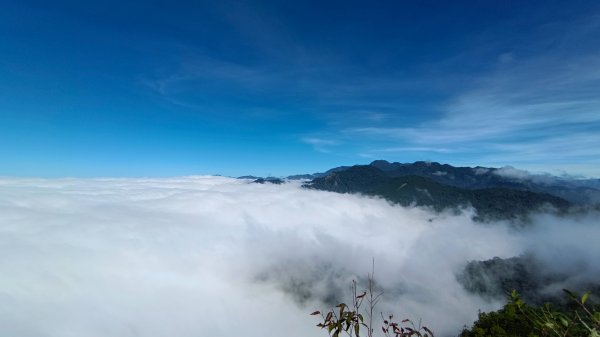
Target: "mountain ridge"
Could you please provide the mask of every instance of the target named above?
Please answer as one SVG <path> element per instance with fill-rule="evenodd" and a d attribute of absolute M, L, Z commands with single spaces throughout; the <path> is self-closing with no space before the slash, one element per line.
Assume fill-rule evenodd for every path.
<path fill-rule="evenodd" d="M 371 196 L 378 196 L 394 203 L 433 207 L 437 212 L 444 209 L 471 206 L 478 212 L 479 220 L 492 219 L 526 220 L 528 214 L 534 211 L 551 211 L 561 213 L 569 209 L 573 211 L 584 211 L 590 207 L 600 208 L 600 183 L 600 179 L 578 179 L 540 174 L 534 174 L 508 166 L 500 168 L 476 166 L 472 167 L 458 167 L 437 162 L 419 161 L 412 163 L 389 162 L 385 160 L 376 160 L 366 165 L 342 166 L 333 168 L 321 173 L 291 175 L 286 178 L 244 176 L 239 179 L 251 179 L 257 183 L 281 183 L 287 180 L 302 180 L 305 187 L 342 193 L 359 193 Z"/>
<path fill-rule="evenodd" d="M 364 195 L 381 197 L 391 202 L 407 206 L 414 205 L 431 207 L 437 211 L 471 206 L 478 212 L 474 219 L 479 221 L 492 220 L 511 220 L 526 221 L 530 212 L 541 210 L 551 210 L 559 213 L 564 212 L 570 207 L 571 203 L 561 198 L 545 193 L 539 193 L 530 191 L 496 187 L 470 190 L 440 183 L 430 178 L 416 175 L 391 176 L 377 167 L 369 165 L 356 165 L 344 170 L 335 171 L 302 185 L 307 188 L 342 193 L 359 193 Z"/>
<path fill-rule="evenodd" d="M 472 190 L 488 188 L 503 188 L 549 194 L 566 200 L 574 204 L 583 205 L 600 204 L 600 179 L 576 179 L 568 177 L 560 177 L 547 174 L 534 174 L 508 166 L 500 168 L 479 166 L 471 167 L 458 167 L 447 164 L 441 164 L 437 162 L 421 161 L 410 163 L 389 162 L 385 160 L 375 160 L 369 164 L 360 166 L 374 166 L 390 177 L 396 177 L 414 175 L 428 178 L 442 184 Z M 332 173 L 347 170 L 354 166 L 339 166 L 325 172 L 290 176 L 286 179 L 292 180 L 311 180 L 329 175 Z"/>

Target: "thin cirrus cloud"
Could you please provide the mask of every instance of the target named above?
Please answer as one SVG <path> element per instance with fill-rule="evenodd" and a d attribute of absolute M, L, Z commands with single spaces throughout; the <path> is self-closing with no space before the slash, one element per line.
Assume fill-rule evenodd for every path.
<path fill-rule="evenodd" d="M 314 137 L 302 137 L 301 141 L 312 146 L 316 151 L 324 153 L 330 153 L 332 150 L 332 148 L 341 144 L 341 142 L 336 140 Z"/>
<path fill-rule="evenodd" d="M 39 176 L 45 161 L 36 156 L 37 144 L 52 144 L 57 138 L 55 149 L 41 152 L 62 151 L 79 166 L 100 167 L 102 163 L 82 163 L 84 156 L 65 150 L 75 143 L 81 129 L 99 153 L 125 153 L 102 160 L 125 171 L 130 162 L 121 158 L 141 158 L 137 147 L 126 146 L 135 138 L 153 164 L 160 167 L 166 155 L 172 155 L 183 162 L 196 155 L 209 162 L 219 162 L 222 157 L 239 158 L 252 151 L 263 165 L 272 166 L 274 159 L 292 153 L 314 171 L 344 162 L 358 162 L 365 157 L 398 161 L 431 160 L 470 165 L 515 165 L 531 169 L 532 157 L 555 168 L 577 165 L 597 176 L 598 156 L 600 69 L 597 37 L 600 32 L 597 4 L 590 1 L 567 7 L 557 1 L 540 8 L 534 4 L 515 6 L 498 3 L 427 6 L 392 2 L 375 6 L 324 6 L 312 2 L 246 4 L 236 1 L 165 6 L 141 4 L 111 10 L 113 3 L 65 6 L 45 6 L 12 1 L 3 12 L 7 30 L 17 32 L 7 38 L 5 57 L 9 71 L 3 84 L 10 99 L 2 101 L 4 143 L 14 142 L 13 132 L 26 141 L 17 149 L 4 151 L 6 174 L 18 174 L 25 168 L 36 167 Z M 151 145 L 158 139 L 170 145 L 160 154 Z M 278 174 L 298 173 L 291 161 Z M 25 29 L 24 16 L 34 20 L 36 29 Z M 79 174 L 90 176 L 102 174 L 94 169 L 82 169 Z M 206 146 L 214 147 L 214 151 L 197 151 Z M 60 78 L 60 86 L 47 86 Z M 16 69 L 28 69 L 27 77 Z M 561 152 L 551 150 L 559 144 Z M 170 174 L 156 170 L 155 175 Z M 227 171 L 222 163 L 218 170 Z"/>
<path fill-rule="evenodd" d="M 315 151 L 329 153 L 335 145 L 336 155 L 394 159 L 408 152 L 408 159 L 423 158 L 477 165 L 524 165 L 530 167 L 534 151 L 536 160 L 552 162 L 554 170 L 576 161 L 594 176 L 592 166 L 598 164 L 595 148 L 599 148 L 600 110 L 600 78 L 598 58 L 600 51 L 593 42 L 599 30 L 597 15 L 590 11 L 569 20 L 543 20 L 529 25 L 518 38 L 501 33 L 506 24 L 513 29 L 524 22 L 496 22 L 491 27 L 469 37 L 462 49 L 430 59 L 406 63 L 375 51 L 363 63 L 341 50 L 303 40 L 293 28 L 269 17 L 258 20 L 254 9 L 241 6 L 225 17 L 230 26 L 246 40 L 251 51 L 246 58 L 227 58 L 195 46 L 182 46 L 169 71 L 147 80 L 147 86 L 167 100 L 177 105 L 218 114 L 231 111 L 253 117 L 255 110 L 271 112 L 260 116 L 308 121 L 301 126 L 287 122 L 283 128 L 294 129 L 290 133 L 304 135 L 295 141 L 310 145 Z M 558 154 L 552 148 L 561 141 L 564 151 Z"/>
<path fill-rule="evenodd" d="M 366 136 L 392 143 L 396 142 L 405 145 L 399 148 L 403 151 L 420 151 L 424 147 L 452 147 L 465 154 L 477 154 L 479 161 L 486 163 L 508 163 L 519 164 L 534 160 L 538 161 L 567 163 L 574 160 L 581 164 L 598 165 L 598 149 L 600 145 L 600 102 L 596 93 L 600 91 L 600 78 L 598 58 L 574 55 L 551 55 L 522 60 L 511 60 L 509 65 L 503 65 L 496 71 L 478 80 L 473 88 L 462 93 L 441 108 L 442 116 L 412 126 L 388 127 L 358 127 L 345 129 L 344 133 Z M 490 155 L 480 155 L 486 152 Z M 600 56 L 598 51 L 593 53 Z"/>

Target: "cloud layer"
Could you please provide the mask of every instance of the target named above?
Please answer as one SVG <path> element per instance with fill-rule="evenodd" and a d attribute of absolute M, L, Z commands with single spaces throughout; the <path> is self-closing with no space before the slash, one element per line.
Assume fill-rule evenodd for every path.
<path fill-rule="evenodd" d="M 565 261 L 561 265 L 571 265 L 576 258 L 589 277 L 600 275 L 592 261 L 600 256 L 593 242 L 599 231 L 590 219 L 557 219 L 541 215 L 539 223 L 528 231 L 518 233 L 501 224 L 477 225 L 470 220 L 469 209 L 460 215 L 432 213 L 425 209 L 392 206 L 384 200 L 303 189 L 297 184 L 263 185 L 222 177 L 188 177 L 167 179 L 0 179 L 0 327 L 3 334 L 15 336 L 228 336 L 241 333 L 251 336 L 307 336 L 325 334 L 314 327 L 315 320 L 307 314 L 314 309 L 326 308 L 327 303 L 347 300 L 349 282 L 353 279 L 364 279 L 375 258 L 376 278 L 385 293 L 385 300 L 379 310 L 393 312 L 398 317 L 420 318 L 441 335 L 452 335 L 476 318 L 477 311 L 497 308 L 502 303 L 488 302 L 468 293 L 456 282 L 456 273 L 470 260 L 515 256 L 526 251 L 537 252 L 548 261 Z M 565 228 L 574 235 L 565 236 Z"/>

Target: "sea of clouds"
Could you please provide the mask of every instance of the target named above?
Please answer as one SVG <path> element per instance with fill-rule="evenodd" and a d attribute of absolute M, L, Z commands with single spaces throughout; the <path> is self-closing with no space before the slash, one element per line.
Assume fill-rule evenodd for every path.
<path fill-rule="evenodd" d="M 42 179 L 0 178 L 0 335 L 29 337 L 154 336 L 327 336 L 315 326 L 317 319 L 308 313 L 341 301 L 349 301 L 349 286 L 352 279 L 363 281 L 375 262 L 375 278 L 385 295 L 378 310 L 402 318 L 420 319 L 440 336 L 454 335 L 477 318 L 477 312 L 500 308 L 503 302 L 488 301 L 466 292 L 455 278 L 468 261 L 513 256 L 532 251 L 551 268 L 568 269 L 581 278 L 597 279 L 600 274 L 600 227 L 596 222 L 597 214 L 566 218 L 538 215 L 529 229 L 516 229 L 504 223 L 480 224 L 471 221 L 472 210 L 436 214 L 424 208 L 394 206 L 381 199 L 304 189 L 299 182 L 273 185 L 221 177 L 202 176 L 164 179 Z"/>

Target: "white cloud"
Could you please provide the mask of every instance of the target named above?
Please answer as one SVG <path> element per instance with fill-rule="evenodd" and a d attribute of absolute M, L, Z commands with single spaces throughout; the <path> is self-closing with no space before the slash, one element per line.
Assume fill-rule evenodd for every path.
<path fill-rule="evenodd" d="M 340 144 L 340 142 L 336 140 L 332 139 L 328 139 L 316 137 L 304 137 L 300 140 L 305 143 L 312 145 L 315 150 L 316 151 L 325 153 L 329 153 L 330 151 L 330 147 L 335 146 Z"/>
<path fill-rule="evenodd" d="M 534 40 L 533 45 L 554 45 L 553 49 L 543 53 L 527 54 L 517 58 L 514 52 L 500 54 L 498 63 L 487 72 L 479 74 L 454 93 L 452 98 L 438 108 L 439 114 L 414 125 L 360 126 L 347 128 L 344 132 L 377 141 L 390 143 L 389 147 L 424 148 L 444 147 L 454 149 L 455 156 L 470 158 L 469 162 L 484 165 L 504 165 L 509 164 L 523 166 L 543 162 L 550 170 L 575 164 L 583 168 L 575 173 L 592 172 L 594 176 L 598 176 L 600 140 L 600 100 L 597 94 L 600 90 L 600 50 L 595 46 L 582 46 L 575 42 L 587 39 L 600 31 L 596 14 L 592 14 L 576 24 L 549 34 L 541 34 L 541 38 Z M 362 153 L 372 152 L 361 148 Z"/>
<path fill-rule="evenodd" d="M 532 175 L 532 174 L 527 171 L 519 169 L 517 169 L 511 166 L 506 166 L 501 168 L 494 170 L 494 174 L 504 177 L 509 178 L 521 180 L 529 179 Z"/>
<path fill-rule="evenodd" d="M 473 170 L 476 175 L 482 175 L 487 173 L 491 170 L 490 169 L 481 167 L 477 167 L 473 169 Z"/>
<path fill-rule="evenodd" d="M 167 179 L 0 179 L 0 327 L 4 334 L 12 336 L 229 336 L 243 331 L 247 336 L 304 336 L 320 334 L 308 312 L 325 306 L 318 300 L 345 290 L 351 278 L 364 275 L 370 270 L 372 257 L 376 262 L 376 277 L 387 292 L 381 310 L 395 312 L 397 317 L 420 318 L 441 334 L 453 334 L 476 318 L 477 311 L 497 308 L 501 303 L 489 303 L 466 293 L 453 276 L 468 260 L 515 256 L 527 249 L 559 251 L 579 246 L 577 254 L 598 260 L 600 253 L 592 244 L 598 230 L 573 220 L 545 218 L 540 228 L 520 236 L 503 225 L 485 226 L 473 224 L 468 215 L 435 215 L 424 209 L 396 207 L 380 199 L 301 189 L 298 184 L 264 185 L 220 177 L 187 177 Z M 573 240 L 563 240 L 563 228 L 576 231 Z M 306 290 L 304 306 L 297 304 Z M 598 276 L 599 272 L 592 268 L 589 275 Z"/>
<path fill-rule="evenodd" d="M 554 176 L 547 173 L 533 173 L 529 171 L 515 168 L 511 166 L 505 166 L 491 171 L 495 174 L 507 178 L 515 180 L 531 181 L 535 183 L 548 185 L 566 183 L 572 184 L 576 184 L 577 180 L 574 176 L 565 175 L 559 176 Z"/>

